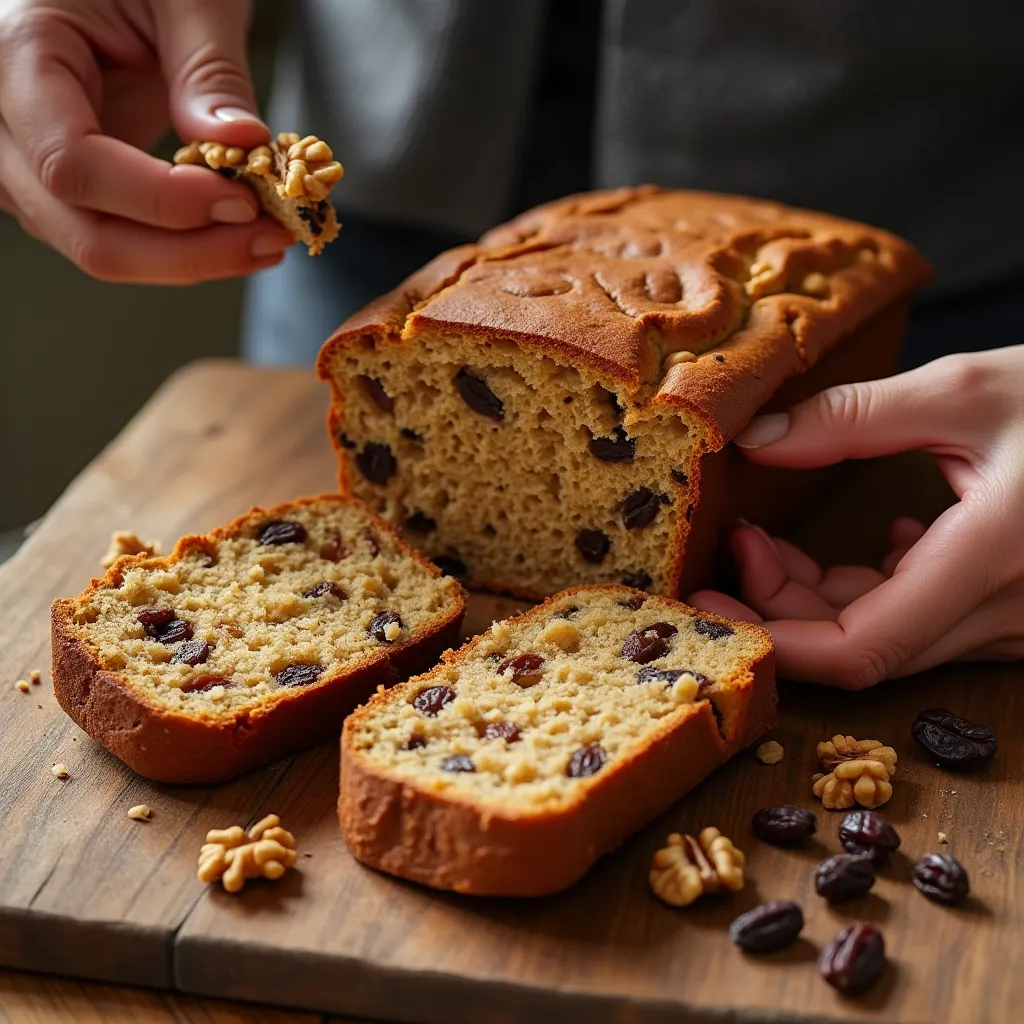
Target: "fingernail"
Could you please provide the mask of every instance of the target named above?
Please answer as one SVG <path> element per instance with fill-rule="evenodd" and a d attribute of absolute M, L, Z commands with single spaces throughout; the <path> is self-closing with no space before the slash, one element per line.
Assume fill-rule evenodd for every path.
<path fill-rule="evenodd" d="M 216 118 L 224 122 L 229 123 L 247 122 L 253 124 L 262 125 L 263 123 L 260 117 L 256 114 L 243 108 L 237 107 L 225 106 L 214 109 L 213 113 Z"/>
<path fill-rule="evenodd" d="M 788 413 L 783 412 L 757 416 L 733 439 L 735 444 L 742 448 L 759 448 L 776 442 L 786 435 L 790 426 L 790 418 Z"/>
<path fill-rule="evenodd" d="M 279 255 L 293 244 L 293 240 L 289 237 L 285 236 L 279 231 L 271 231 L 255 236 L 250 245 L 250 252 L 253 257 L 262 258 Z"/>
<path fill-rule="evenodd" d="M 246 223 L 258 216 L 253 206 L 240 197 L 231 197 L 218 200 L 211 205 L 210 216 L 213 221 L 224 223 Z"/>

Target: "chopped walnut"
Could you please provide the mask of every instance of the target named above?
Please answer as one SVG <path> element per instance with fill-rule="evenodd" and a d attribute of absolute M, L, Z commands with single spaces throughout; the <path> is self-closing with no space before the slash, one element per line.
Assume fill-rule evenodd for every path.
<path fill-rule="evenodd" d="M 564 619 L 558 619 L 551 622 L 545 629 L 541 636 L 542 642 L 551 643 L 570 653 L 578 651 L 580 640 L 578 631 L 572 623 Z"/>
<path fill-rule="evenodd" d="M 109 548 L 101 561 L 102 568 L 109 568 L 119 558 L 126 555 L 136 555 L 143 554 L 147 556 L 159 555 L 161 548 L 160 542 L 154 541 L 142 542 L 133 531 L 122 530 L 124 531 L 114 531 L 111 535 Z"/>
<path fill-rule="evenodd" d="M 208 882 L 220 879 L 225 890 L 232 893 L 242 889 L 247 879 L 262 877 L 275 880 L 295 865 L 297 858 L 294 836 L 282 827 L 278 816 L 271 813 L 245 832 L 240 826 L 210 830 L 199 854 L 197 876 L 200 881 Z"/>
<path fill-rule="evenodd" d="M 888 770 L 882 762 L 868 759 L 857 759 L 840 763 L 828 774 L 818 773 L 812 777 L 812 790 L 827 809 L 844 809 L 857 805 L 873 810 L 891 799 L 892 791 Z"/>
<path fill-rule="evenodd" d="M 30 685 L 25 679 L 18 679 L 14 685 L 15 689 L 22 693 L 30 693 Z"/>
<path fill-rule="evenodd" d="M 51 765 L 51 771 L 53 775 L 62 780 L 70 779 L 70 773 L 68 768 L 64 763 L 58 762 Z"/>
<path fill-rule="evenodd" d="M 773 765 L 782 761 L 784 757 L 784 749 L 777 741 L 769 740 L 759 745 L 755 751 L 755 755 L 759 761 L 767 765 Z"/>
<path fill-rule="evenodd" d="M 127 812 L 127 817 L 132 820 L 143 822 L 147 822 L 151 820 L 153 812 L 151 808 L 145 804 L 132 806 Z"/>
<path fill-rule="evenodd" d="M 660 899 L 673 906 L 687 906 L 705 893 L 719 892 L 724 889 L 737 891 L 743 888 L 745 856 L 717 828 L 709 827 L 702 830 L 698 838 L 674 833 L 668 836 L 665 847 L 657 851 L 653 859 L 649 875 L 650 887 Z"/>

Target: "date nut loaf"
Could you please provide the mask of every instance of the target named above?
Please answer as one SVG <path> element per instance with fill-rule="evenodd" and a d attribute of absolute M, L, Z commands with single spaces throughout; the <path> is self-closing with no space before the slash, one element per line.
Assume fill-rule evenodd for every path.
<path fill-rule="evenodd" d="M 61 708 L 87 733 L 141 774 L 163 782 L 211 782 L 229 778 L 264 762 L 339 735 L 343 716 L 377 689 L 430 666 L 457 639 L 466 599 L 460 586 L 424 560 L 357 499 L 325 495 L 252 511 L 208 534 L 185 536 L 167 557 L 123 556 L 76 599 L 58 599 L 52 607 L 53 682 Z"/>
<path fill-rule="evenodd" d="M 324 345 L 317 366 L 333 392 L 328 428 L 339 453 L 341 488 L 364 498 L 422 549 L 468 585 L 537 598 L 579 583 L 623 583 L 669 596 L 700 583 L 722 522 L 740 514 L 776 529 L 759 504 L 798 505 L 801 485 L 779 471 L 746 479 L 744 468 L 728 472 L 729 495 L 716 494 L 718 470 L 708 462 L 788 380 L 804 376 L 813 388 L 888 373 L 900 339 L 909 295 L 927 277 L 927 265 L 909 245 L 883 231 L 816 213 L 745 198 L 643 187 L 580 195 L 538 208 L 485 235 L 481 242 L 444 253 L 391 292 L 349 319 Z M 815 365 L 833 346 L 851 355 Z M 715 514 L 698 514 L 711 501 Z"/>
<path fill-rule="evenodd" d="M 760 626 L 733 622 L 625 587 L 606 585 L 569 589 L 519 617 L 497 623 L 427 673 L 377 695 L 347 719 L 342 735 L 339 816 L 343 836 L 352 854 L 367 865 L 429 886 L 476 894 L 534 896 L 562 890 L 583 875 L 592 863 L 695 786 L 702 778 L 774 725 L 776 697 L 771 636 Z"/>

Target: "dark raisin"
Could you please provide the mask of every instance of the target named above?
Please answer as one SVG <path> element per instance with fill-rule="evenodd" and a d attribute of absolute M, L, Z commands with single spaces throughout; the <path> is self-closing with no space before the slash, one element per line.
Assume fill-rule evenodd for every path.
<path fill-rule="evenodd" d="M 667 639 L 679 633 L 677 627 L 670 623 L 662 621 L 658 621 L 643 628 L 642 632 L 653 632 L 658 636 L 664 639 Z"/>
<path fill-rule="evenodd" d="M 734 630 L 730 627 L 714 621 L 705 619 L 695 619 L 693 623 L 693 628 L 698 634 L 713 640 L 721 639 L 734 634 Z"/>
<path fill-rule="evenodd" d="M 911 729 L 912 736 L 941 766 L 955 770 L 972 770 L 984 767 L 993 759 L 997 750 L 997 740 L 991 729 L 986 726 L 973 723 L 946 709 L 932 708 L 921 711 L 916 718 Z"/>
<path fill-rule="evenodd" d="M 357 446 L 356 442 L 349 438 L 347 434 L 341 431 L 338 435 L 339 442 L 342 448 L 349 450 L 354 450 Z"/>
<path fill-rule="evenodd" d="M 817 893 L 831 903 L 863 897 L 868 893 L 874 884 L 876 878 L 875 869 L 867 857 L 845 854 L 841 854 L 829 858 L 819 864 L 815 876 L 815 888 Z"/>
<path fill-rule="evenodd" d="M 496 420 L 504 419 L 503 403 L 493 392 L 484 380 L 471 374 L 463 366 L 455 377 L 455 383 L 461 397 L 473 410 L 483 415 Z"/>
<path fill-rule="evenodd" d="M 645 602 L 646 598 L 642 595 L 637 595 L 626 599 L 618 601 L 617 605 L 633 611 L 639 610 Z"/>
<path fill-rule="evenodd" d="M 671 478 L 678 483 L 685 486 L 689 482 L 687 474 L 681 470 L 677 469 L 671 469 Z"/>
<path fill-rule="evenodd" d="M 785 900 L 773 900 L 765 903 L 737 917 L 729 928 L 730 939 L 746 952 L 755 953 L 775 951 L 791 945 L 803 929 L 804 919 L 801 907 L 796 902 Z"/>
<path fill-rule="evenodd" d="M 275 678 L 282 687 L 294 687 L 310 685 L 316 681 L 324 671 L 324 665 L 312 663 L 294 663 L 286 667 L 276 674 Z"/>
<path fill-rule="evenodd" d="M 461 754 L 451 756 L 445 759 L 441 765 L 442 770 L 449 772 L 459 772 L 468 773 L 475 772 L 475 767 L 470 757 Z"/>
<path fill-rule="evenodd" d="M 190 640 L 193 634 L 193 629 L 191 625 L 184 621 L 175 617 L 172 611 L 170 619 L 165 618 L 145 625 L 145 631 L 151 638 L 167 645 Z"/>
<path fill-rule="evenodd" d="M 648 631 L 634 631 L 625 638 L 621 650 L 621 657 L 638 664 L 645 664 L 665 654 L 669 649 L 668 644 L 655 633 Z"/>
<path fill-rule="evenodd" d="M 422 434 L 410 428 L 401 428 L 400 433 L 402 437 L 410 441 L 422 443 L 424 439 Z"/>
<path fill-rule="evenodd" d="M 139 612 L 137 616 L 137 621 L 147 627 L 146 632 L 152 635 L 148 627 L 153 626 L 160 626 L 169 622 L 176 617 L 173 609 L 157 609 L 145 609 Z"/>
<path fill-rule="evenodd" d="M 651 576 L 644 570 L 626 572 L 622 576 L 620 582 L 625 586 L 640 590 L 645 590 L 651 586 L 652 582 Z M 625 602 L 618 603 L 625 605 Z"/>
<path fill-rule="evenodd" d="M 685 668 L 659 669 L 653 666 L 648 665 L 638 671 L 637 678 L 638 683 L 654 682 L 663 681 L 666 686 L 673 684 L 684 674 L 689 674 L 693 676 L 701 689 L 709 685 L 712 681 L 701 673 Z"/>
<path fill-rule="evenodd" d="M 387 394 L 382 383 L 378 379 L 368 376 L 362 375 L 358 378 L 367 395 L 379 409 L 387 413 L 394 413 L 394 400 Z"/>
<path fill-rule="evenodd" d="M 182 643 L 171 658 L 171 664 L 183 664 L 191 666 L 195 666 L 206 662 L 209 656 L 210 648 L 208 643 L 200 639 L 193 639 Z"/>
<path fill-rule="evenodd" d="M 814 834 L 816 830 L 816 818 L 809 810 L 792 805 L 778 805 L 763 808 L 756 812 L 752 819 L 752 829 L 755 835 L 767 842 L 780 846 L 792 845 Z"/>
<path fill-rule="evenodd" d="M 611 541 L 603 531 L 595 529 L 586 529 L 579 532 L 575 539 L 576 548 L 583 559 L 591 564 L 598 564 L 602 562 L 610 550 Z"/>
<path fill-rule="evenodd" d="M 373 483 L 384 484 L 397 472 L 397 462 L 390 448 L 387 444 L 376 442 L 368 442 L 356 457 L 357 466 L 366 479 Z"/>
<path fill-rule="evenodd" d="M 206 674 L 202 674 L 187 682 L 181 686 L 182 692 L 189 693 L 205 692 L 218 685 L 226 688 L 230 688 L 234 685 L 230 680 L 218 675 Z"/>
<path fill-rule="evenodd" d="M 527 652 L 503 661 L 497 668 L 497 673 L 502 676 L 507 672 L 511 672 L 512 680 L 518 685 L 525 688 L 533 685 L 540 681 L 543 673 L 544 658 L 540 655 L 532 652 Z"/>
<path fill-rule="evenodd" d="M 307 531 L 301 523 L 283 520 L 274 520 L 267 523 L 260 529 L 257 539 L 261 545 L 273 546 L 288 543 L 301 543 L 306 539 Z"/>
<path fill-rule="evenodd" d="M 622 524 L 627 530 L 631 530 L 647 526 L 654 522 L 662 503 L 662 497 L 649 488 L 644 487 L 630 494 L 625 498 L 620 507 L 620 512 Z"/>
<path fill-rule="evenodd" d="M 623 426 L 615 426 L 611 437 L 592 437 L 589 443 L 589 451 L 595 457 L 603 461 L 614 462 L 631 462 L 635 459 L 636 439 L 628 437 Z"/>
<path fill-rule="evenodd" d="M 555 618 L 568 619 L 570 618 L 579 611 L 579 607 L 575 605 L 571 605 L 561 610 L 554 615 Z"/>
<path fill-rule="evenodd" d="M 896 851 L 900 845 L 900 837 L 894 829 L 880 813 L 870 810 L 857 810 L 846 815 L 838 827 L 838 835 L 843 848 L 849 853 L 868 857 L 876 867 L 884 866 L 890 854 Z"/>
<path fill-rule="evenodd" d="M 414 698 L 413 703 L 414 708 L 422 713 L 431 717 L 435 716 L 445 707 L 455 699 L 456 695 L 452 689 L 443 685 L 436 685 L 427 688 L 422 691 Z"/>
<path fill-rule="evenodd" d="M 884 940 L 880 932 L 871 925 L 864 922 L 856 922 L 842 929 L 822 952 L 818 963 L 819 969 L 825 981 L 842 993 L 853 994 L 866 990 L 881 977 L 886 964 Z"/>
<path fill-rule="evenodd" d="M 510 744 L 518 741 L 521 737 L 521 730 L 519 726 L 511 722 L 493 722 L 487 724 L 483 732 L 483 739 L 503 739 Z"/>
<path fill-rule="evenodd" d="M 421 735 L 417 733 L 414 733 L 409 736 L 404 745 L 404 750 L 412 750 L 420 748 L 426 745 L 426 739 Z"/>
<path fill-rule="evenodd" d="M 968 874 L 960 862 L 952 855 L 931 853 L 927 855 L 915 864 L 912 870 L 912 881 L 916 888 L 929 899 L 947 905 L 955 904 L 967 896 L 970 889 Z"/>
<path fill-rule="evenodd" d="M 322 581 L 302 594 L 303 598 L 311 599 L 331 594 L 339 600 L 344 600 L 346 595 L 338 585 L 337 583 L 330 581 Z"/>
<path fill-rule="evenodd" d="M 389 639 L 386 632 L 386 627 L 395 623 L 400 629 L 405 627 L 403 621 L 397 613 L 389 610 L 378 613 L 371 621 L 367 631 L 375 639 L 384 644 L 389 644 L 394 641 Z"/>
<path fill-rule="evenodd" d="M 725 363 L 725 356 L 721 354 L 716 354 L 714 357 L 717 362 L 721 363 Z"/>
<path fill-rule="evenodd" d="M 618 397 L 614 392 L 608 391 L 607 396 L 609 404 L 616 418 L 620 419 L 626 408 L 620 403 Z"/>
<path fill-rule="evenodd" d="M 575 751 L 570 758 L 566 770 L 566 775 L 571 778 L 579 778 L 594 775 L 608 762 L 607 754 L 599 744 L 594 744 Z"/>
<path fill-rule="evenodd" d="M 406 529 L 419 534 L 426 534 L 432 531 L 436 528 L 436 521 L 422 512 L 418 511 L 408 517 L 405 522 Z"/>
<path fill-rule="evenodd" d="M 464 578 L 468 573 L 468 569 L 465 563 L 456 556 L 443 554 L 435 557 L 431 559 L 434 565 L 441 570 L 444 575 L 451 576 L 457 578 Z"/>

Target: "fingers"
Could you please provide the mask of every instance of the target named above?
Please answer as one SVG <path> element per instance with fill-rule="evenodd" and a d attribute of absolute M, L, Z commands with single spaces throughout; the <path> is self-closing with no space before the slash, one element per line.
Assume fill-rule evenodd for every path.
<path fill-rule="evenodd" d="M 908 548 L 917 542 L 927 532 L 927 527 L 917 519 L 910 517 L 897 517 L 890 525 L 889 534 L 890 544 L 893 548 L 902 547 Z"/>
<path fill-rule="evenodd" d="M 712 612 L 732 619 L 760 624 L 765 622 L 752 608 L 720 592 L 708 590 L 693 592 L 687 599 L 687 603 L 697 609 Z"/>
<path fill-rule="evenodd" d="M 185 141 L 210 139 L 246 148 L 260 145 L 268 140 L 269 132 L 259 116 L 247 62 L 246 43 L 251 5 L 243 0 L 177 0 L 174 4 L 154 4 L 158 54 L 170 94 L 170 110 L 173 125 L 181 138 Z"/>
<path fill-rule="evenodd" d="M 827 571 L 815 591 L 822 599 L 835 608 L 840 609 L 852 603 L 882 583 L 888 576 L 882 572 L 867 566 L 838 566 Z"/>

